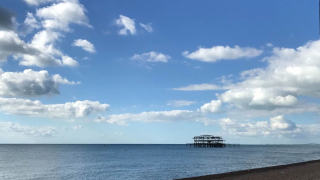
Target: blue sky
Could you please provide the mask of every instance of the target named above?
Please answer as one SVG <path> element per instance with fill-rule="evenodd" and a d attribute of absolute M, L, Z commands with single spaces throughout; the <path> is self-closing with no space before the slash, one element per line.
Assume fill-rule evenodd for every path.
<path fill-rule="evenodd" d="M 259 1 L 190 1 L 104 1 L 74 0 L 3 0 L 0 5 L 0 56 L 2 71 L 0 75 L 0 143 L 186 143 L 191 141 L 193 136 L 201 134 L 221 135 L 230 143 L 301 143 L 318 142 L 320 133 L 319 114 L 320 79 L 319 48 L 318 1 Z"/>

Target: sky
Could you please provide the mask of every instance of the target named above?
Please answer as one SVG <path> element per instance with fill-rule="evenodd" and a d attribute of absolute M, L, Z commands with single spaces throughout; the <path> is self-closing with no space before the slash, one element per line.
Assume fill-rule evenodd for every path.
<path fill-rule="evenodd" d="M 317 143 L 320 139 L 320 51 L 319 28 L 319 2 L 315 0 L 303 2 L 296 0 L 243 1 L 227 0 L 222 1 L 214 0 L 139 1 L 65 0 L 1 0 L 0 8 L 0 143 L 50 143 L 155 144 L 191 143 L 193 136 L 207 134 L 221 136 L 229 143 L 258 144 L 288 144 Z"/>

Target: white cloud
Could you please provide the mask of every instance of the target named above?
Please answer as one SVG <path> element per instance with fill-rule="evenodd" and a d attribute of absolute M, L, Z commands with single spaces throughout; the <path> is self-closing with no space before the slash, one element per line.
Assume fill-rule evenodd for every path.
<path fill-rule="evenodd" d="M 273 55 L 263 58 L 268 64 L 266 68 L 261 68 L 244 71 L 240 74 L 240 81 L 237 83 L 232 83 L 232 81 L 221 78 L 221 83 L 225 85 L 221 87 L 211 84 L 190 85 L 185 87 L 175 88 L 172 90 L 183 90 L 187 91 L 198 90 L 209 90 L 228 89 L 224 93 L 216 94 L 219 100 L 223 103 L 227 103 L 226 108 L 228 114 L 237 117 L 246 117 L 277 116 L 283 114 L 289 114 L 309 112 L 315 112 L 319 113 L 320 109 L 318 104 L 313 104 L 306 101 L 299 101 L 299 96 L 320 97 L 320 64 L 318 60 L 320 57 L 319 48 L 320 50 L 320 40 L 312 41 L 296 49 L 284 48 L 273 48 Z"/>
<path fill-rule="evenodd" d="M 79 82 L 70 81 L 64 78 L 57 74 L 51 76 L 48 72 L 44 70 L 40 71 L 34 71 L 30 69 L 25 70 L 22 72 L 3 72 L 0 67 L 0 96 L 30 96 L 51 95 L 55 95 L 60 94 L 59 89 L 60 84 L 79 84 Z"/>
<path fill-rule="evenodd" d="M 109 106 L 108 104 L 101 104 L 96 101 L 90 101 L 86 100 L 84 101 L 68 102 L 64 104 L 50 104 L 46 105 L 37 100 L 36 101 L 32 101 L 28 99 L 6 98 L 0 98 L 0 111 L 6 113 L 20 115 L 24 115 L 36 117 L 40 117 L 57 118 L 62 119 L 79 118 L 86 117 L 94 113 L 104 112 L 108 110 Z"/>
<path fill-rule="evenodd" d="M 188 106 L 192 104 L 196 103 L 196 101 L 192 101 L 180 100 L 172 100 L 174 101 L 169 101 L 167 104 L 167 105 L 172 106 L 178 107 L 183 106 Z"/>
<path fill-rule="evenodd" d="M 7 60 L 7 56 L 13 55 L 15 59 L 20 60 L 20 65 L 29 66 L 37 66 L 41 67 L 50 66 L 78 66 L 78 62 L 74 60 L 67 56 L 62 54 L 59 50 L 56 50 L 51 42 L 56 40 L 60 35 L 57 33 L 52 32 L 50 33 L 44 30 L 36 34 L 32 40 L 30 45 L 26 43 L 19 38 L 17 34 L 12 31 L 0 31 L 0 61 L 4 62 Z M 55 56 L 60 56 L 65 58 L 68 57 L 69 61 L 60 60 L 55 58 Z"/>
<path fill-rule="evenodd" d="M 48 3 L 52 2 L 56 2 L 61 1 L 63 0 L 23 0 L 29 5 L 38 6 L 39 5 Z"/>
<path fill-rule="evenodd" d="M 263 59 L 268 62 L 268 66 L 265 68 L 254 69 L 242 72 L 240 78 L 241 82 L 232 84 L 232 80 L 227 80 L 222 77 L 220 82 L 225 85 L 221 87 L 211 84 L 190 85 L 186 87 L 174 88 L 172 90 L 183 90 L 187 91 L 198 90 L 209 90 L 228 89 L 227 91 L 221 94 L 216 94 L 219 100 L 223 103 L 229 103 L 226 106 L 228 114 L 237 117 L 245 117 L 249 118 L 254 117 L 269 116 L 276 116 L 280 114 L 287 114 L 311 112 L 315 112 L 319 113 L 320 108 L 318 104 L 307 103 L 298 101 L 298 96 L 303 96 L 320 97 L 320 64 L 318 60 L 320 55 L 316 49 L 320 49 L 320 40 L 316 41 L 310 42 L 303 46 L 296 49 L 280 48 L 274 48 L 272 56 Z M 210 107 L 209 103 L 206 107 Z M 205 105 L 201 108 L 204 109 Z"/>
<path fill-rule="evenodd" d="M 237 89 L 237 88 L 229 90 L 222 94 L 217 97 L 222 101 L 226 103 L 231 103 L 242 109 L 244 108 L 259 109 L 265 109 L 272 110 L 277 108 L 288 107 L 295 105 L 298 101 L 296 97 L 291 95 L 287 95 L 276 89 L 267 89 L 258 87 L 256 88 L 249 88 Z"/>
<path fill-rule="evenodd" d="M 153 32 L 153 27 L 152 29 L 151 23 L 148 24 L 144 24 L 140 23 L 140 26 L 150 33 Z"/>
<path fill-rule="evenodd" d="M 88 41 L 84 39 L 78 39 L 74 41 L 72 45 L 75 46 L 81 47 L 84 50 L 91 53 L 96 53 L 96 51 L 94 45 Z"/>
<path fill-rule="evenodd" d="M 116 25 L 120 26 L 118 27 L 123 27 L 123 29 L 120 29 L 118 32 L 119 35 L 128 35 L 128 32 L 133 35 L 136 34 L 136 31 L 134 19 L 129 19 L 131 18 L 121 15 L 120 15 L 118 20 L 117 18 L 115 21 Z"/>
<path fill-rule="evenodd" d="M 242 47 L 236 46 L 232 48 L 228 46 L 215 46 L 211 48 L 202 48 L 200 47 L 197 51 L 190 53 L 186 51 L 182 53 L 183 55 L 184 56 L 190 59 L 197 60 L 205 62 L 215 62 L 219 60 L 228 60 L 233 59 L 248 58 L 255 57 L 261 55 L 263 51 L 250 47 Z"/>
<path fill-rule="evenodd" d="M 229 118 L 225 118 L 220 120 L 220 123 L 219 123 L 223 130 L 228 132 L 230 135 L 237 136 L 254 136 L 265 135 L 263 134 L 269 135 L 270 133 L 269 128 L 270 130 L 269 125 L 267 121 L 262 121 L 253 123 L 249 122 L 245 123 L 240 123 L 235 120 Z"/>
<path fill-rule="evenodd" d="M 8 56 L 12 55 L 15 59 L 20 61 L 19 65 L 30 66 L 37 66 L 41 67 L 52 66 L 69 66 L 74 67 L 79 66 L 78 62 L 73 59 L 69 56 L 56 48 L 56 42 L 64 37 L 63 32 L 73 32 L 69 25 L 74 24 L 83 25 L 88 27 L 92 27 L 89 23 L 89 21 L 85 14 L 86 11 L 83 5 L 77 0 L 58 0 L 54 1 L 46 0 L 26 0 L 27 3 L 31 5 L 38 5 L 50 2 L 56 2 L 46 7 L 42 7 L 36 10 L 36 17 L 31 13 L 27 13 L 27 16 L 24 22 L 24 29 L 21 34 L 24 35 L 31 32 L 35 29 L 43 29 L 35 34 L 30 43 L 26 43 L 20 39 L 16 33 L 12 31 L 0 31 L 0 61 L 6 61 Z"/>
<path fill-rule="evenodd" d="M 128 124 L 126 122 L 128 119 L 121 118 L 121 117 L 114 119 L 110 119 L 107 117 L 102 116 L 98 116 L 93 120 L 96 122 L 104 122 L 112 124 L 122 125 L 123 126 L 127 126 Z M 120 116 L 119 114 L 118 116 Z"/>
<path fill-rule="evenodd" d="M 23 35 L 31 33 L 34 29 L 38 29 L 41 28 L 41 24 L 37 21 L 33 14 L 33 13 L 28 12 L 27 15 L 27 16 L 23 24 L 24 27 L 23 32 L 24 30 Z"/>
<path fill-rule="evenodd" d="M 39 55 L 32 56 L 34 55 L 24 55 L 22 60 L 21 60 L 19 64 L 25 66 L 32 66 L 45 67 L 52 66 L 50 67 L 64 66 L 68 66 L 75 67 L 79 65 L 77 61 L 73 60 L 72 59 L 72 63 L 69 61 L 64 61 L 64 59 L 60 60 L 61 59 L 57 59 L 50 55 L 46 54 L 39 54 Z M 67 56 L 62 56 L 65 57 L 69 57 Z"/>
<path fill-rule="evenodd" d="M 63 37 L 62 33 L 55 31 L 47 30 L 43 30 L 38 32 L 33 36 L 33 37 L 31 41 L 30 46 L 36 49 L 37 49 L 45 54 L 51 55 L 51 56 L 55 55 L 58 56 L 62 56 L 63 54 L 63 53 L 54 47 L 55 43 L 55 41 L 60 40 L 61 40 L 61 37 Z"/>
<path fill-rule="evenodd" d="M 45 29 L 50 30 L 55 30 L 70 31 L 69 25 L 72 23 L 75 24 L 84 25 L 88 27 L 92 27 L 89 23 L 89 21 L 85 14 L 86 10 L 83 5 L 82 5 L 76 0 L 70 0 L 68 1 L 66 0 L 61 2 L 52 4 L 51 6 L 45 7 L 38 9 L 37 8 L 36 14 L 41 20 L 42 18 L 42 25 Z"/>
<path fill-rule="evenodd" d="M 286 119 L 282 116 L 275 116 L 277 117 L 270 118 L 270 125 L 271 129 L 275 130 L 279 129 L 280 130 L 293 130 L 297 128 L 296 124 L 290 120 Z"/>
<path fill-rule="evenodd" d="M 34 55 L 24 55 L 20 63 L 21 65 L 30 66 L 37 66 L 41 67 L 50 66 L 69 66 L 74 67 L 79 66 L 79 63 L 67 55 L 65 55 L 59 50 L 54 47 L 54 45 L 55 41 L 59 39 L 62 35 L 61 33 L 48 30 L 44 30 L 37 33 L 36 33 L 31 42 L 30 46 L 42 52 Z M 61 57 L 61 60 L 54 58 L 56 57 Z"/>
<path fill-rule="evenodd" d="M 298 125 L 292 121 L 284 118 L 283 116 L 270 117 L 270 121 L 244 122 L 246 123 L 239 122 L 235 120 L 229 119 L 230 118 L 221 119 L 219 123 L 223 130 L 228 132 L 230 135 L 237 136 L 252 136 L 257 137 L 290 138 L 305 138 L 318 137 L 320 133 L 319 126 L 320 128 L 320 124 Z"/>
<path fill-rule="evenodd" d="M 320 47 L 320 40 L 307 43 L 307 44 L 296 49 L 284 48 L 273 48 L 273 55 L 265 58 L 268 63 L 267 67 L 263 69 L 254 69 L 242 72 L 241 77 L 244 81 L 231 85 L 229 90 L 217 96 L 223 102 L 233 104 L 237 107 L 243 109 L 274 110 L 280 108 L 287 108 L 299 105 L 298 96 L 303 96 L 320 97 L 320 55 L 319 51 Z"/>
<path fill-rule="evenodd" d="M 76 67 L 79 66 L 79 63 L 75 60 L 68 56 L 62 56 L 62 61 L 64 65 L 72 67 Z"/>
<path fill-rule="evenodd" d="M 219 90 L 223 89 L 223 88 L 217 85 L 213 84 L 195 84 L 193 85 L 189 85 L 185 87 L 173 88 L 173 90 L 186 91 L 197 91 L 212 90 Z"/>
<path fill-rule="evenodd" d="M 104 122 L 112 124 L 124 125 L 128 125 L 127 122 L 130 121 L 147 122 L 145 123 L 152 122 L 178 122 L 185 121 L 194 122 L 199 121 L 205 124 L 205 125 L 209 125 L 213 121 L 205 117 L 203 113 L 197 111 L 181 110 L 173 110 L 171 111 L 158 111 L 144 112 L 137 114 L 125 113 L 127 114 L 118 114 L 106 116 L 99 116 L 93 121 L 98 122 Z"/>
<path fill-rule="evenodd" d="M 25 53 L 35 54 L 37 50 L 24 43 L 18 36 L 17 34 L 12 31 L 0 31 L 0 61 L 6 61 L 7 56 L 13 54 L 27 54 Z"/>
<path fill-rule="evenodd" d="M 219 100 L 213 100 L 209 103 L 207 103 L 200 107 L 200 110 L 204 113 L 215 113 L 219 112 L 222 104 L 223 103 Z"/>
<path fill-rule="evenodd" d="M 270 98 L 269 101 L 273 104 L 277 106 L 291 106 L 295 105 L 298 101 L 297 98 L 291 95 L 288 95 L 284 97 L 280 96 Z"/>
<path fill-rule="evenodd" d="M 74 67 L 79 66 L 78 62 L 73 59 L 59 50 L 55 48 L 55 42 L 63 37 L 63 34 L 59 31 L 71 32 L 70 24 L 74 24 L 83 25 L 88 27 L 92 27 L 89 23 L 89 21 L 85 14 L 86 10 L 82 4 L 80 4 L 78 0 L 57 0 L 56 3 L 49 6 L 37 9 L 36 16 L 41 20 L 41 24 L 44 29 L 35 34 L 30 44 L 30 46 L 36 49 L 42 53 L 24 55 L 20 64 L 27 66 L 38 66 L 42 67 L 47 66 L 70 66 Z M 46 0 L 42 1 L 34 0 L 30 0 L 29 4 L 38 5 L 42 3 L 51 2 Z M 59 56 L 62 59 L 58 59 Z"/>
<path fill-rule="evenodd" d="M 140 55 L 139 54 L 135 54 L 135 55 L 131 57 L 131 60 L 138 60 L 144 62 L 160 62 L 167 63 L 169 59 L 170 59 L 172 58 L 168 55 L 167 55 L 160 53 L 152 51 L 148 53 L 144 53 Z"/>
<path fill-rule="evenodd" d="M 29 126 L 24 126 L 16 123 L 10 122 L 0 122 L 0 131 L 1 131 L 9 133 L 22 133 L 25 135 L 39 137 L 49 137 L 56 136 L 58 133 L 57 128 L 48 126 L 43 127 Z"/>

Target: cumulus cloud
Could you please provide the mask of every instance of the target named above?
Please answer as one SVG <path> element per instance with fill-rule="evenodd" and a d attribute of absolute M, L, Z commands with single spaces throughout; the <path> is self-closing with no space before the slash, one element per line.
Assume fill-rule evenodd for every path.
<path fill-rule="evenodd" d="M 0 131 L 12 133 L 21 133 L 25 135 L 37 137 L 52 137 L 57 135 L 58 133 L 57 128 L 49 126 L 42 127 L 32 126 L 24 126 L 17 123 L 11 122 L 0 122 Z"/>
<path fill-rule="evenodd" d="M 192 104 L 196 103 L 196 101 L 192 101 L 180 100 L 172 100 L 174 101 L 169 101 L 167 104 L 167 105 L 172 106 L 178 107 L 183 106 L 188 106 Z"/>
<path fill-rule="evenodd" d="M 167 63 L 169 59 L 170 59 L 172 58 L 168 55 L 167 55 L 160 53 L 152 51 L 148 53 L 139 54 L 135 54 L 135 55 L 131 57 L 131 60 L 138 60 L 144 62 L 160 62 Z"/>
<path fill-rule="evenodd" d="M 231 85 L 229 90 L 219 95 L 218 98 L 223 102 L 232 104 L 241 109 L 247 109 L 274 110 L 278 108 L 287 108 L 299 105 L 298 96 L 303 96 L 320 97 L 320 62 L 319 64 L 320 55 L 319 51 L 320 47 L 320 40 L 312 41 L 296 49 L 286 48 L 274 48 L 271 56 L 264 58 L 268 63 L 268 66 L 263 69 L 254 69 L 242 72 L 241 75 L 242 81 L 238 83 Z"/>
<path fill-rule="evenodd" d="M 78 62 L 73 59 L 67 55 L 64 54 L 59 50 L 54 47 L 55 41 L 59 40 L 62 36 L 62 34 L 58 32 L 52 31 L 44 30 L 35 34 L 31 42 L 30 46 L 40 51 L 41 52 L 40 54 L 32 55 L 24 55 L 20 63 L 21 65 L 30 66 L 38 66 L 42 67 L 47 66 L 68 66 L 75 67 L 79 65 Z M 62 59 L 57 59 L 56 57 L 60 57 Z"/>
<path fill-rule="evenodd" d="M 153 27 L 152 29 L 151 23 L 147 24 L 140 23 L 140 26 L 150 33 L 153 32 Z"/>
<path fill-rule="evenodd" d="M 15 32 L 11 31 L 0 31 L 0 61 L 4 62 L 7 60 L 7 56 L 12 55 L 18 60 L 20 60 L 20 65 L 29 66 L 37 66 L 41 67 L 50 66 L 71 66 L 73 67 L 78 66 L 78 62 L 74 60 L 70 57 L 55 49 L 52 43 L 60 37 L 59 33 L 50 32 L 50 33 L 44 30 L 36 34 L 33 38 L 30 44 L 28 44 L 21 40 Z M 57 59 L 56 56 L 59 56 L 63 59 Z M 68 57 L 68 61 L 66 61 L 66 57 Z"/>
<path fill-rule="evenodd" d="M 279 90 L 275 89 L 267 89 L 259 87 L 256 88 L 252 87 L 254 88 L 232 89 L 227 91 L 218 96 L 218 98 L 222 101 L 226 103 L 230 103 L 235 105 L 239 108 L 244 109 L 248 108 L 249 109 L 262 109 L 273 110 L 277 108 L 287 107 L 294 106 L 298 101 L 296 97 L 291 95 L 287 95 Z"/>
<path fill-rule="evenodd" d="M 38 51 L 25 43 L 19 38 L 17 34 L 12 31 L 0 31 L 0 61 L 6 61 L 7 56 L 13 54 L 19 54 L 17 55 L 24 54 L 34 54 Z"/>
<path fill-rule="evenodd" d="M 84 50 L 91 53 L 96 53 L 96 51 L 94 45 L 88 41 L 84 39 L 78 39 L 74 41 L 72 45 L 75 46 L 80 47 Z"/>
<path fill-rule="evenodd" d="M 55 43 L 57 40 L 61 40 L 62 35 L 63 36 L 61 32 L 46 30 L 42 30 L 38 32 L 33 36 L 33 37 L 30 44 L 29 45 L 34 48 L 39 50 L 45 54 L 58 56 L 62 56 L 63 54 L 63 53 L 54 47 Z"/>
<path fill-rule="evenodd" d="M 225 119 L 221 119 L 219 123 L 223 130 L 228 132 L 230 135 L 239 136 L 253 136 L 264 135 L 268 135 L 270 134 L 270 130 L 269 125 L 267 121 L 263 121 L 252 123 L 251 122 L 245 123 L 240 123 L 235 120 L 228 118 L 223 118 Z"/>
<path fill-rule="evenodd" d="M 84 101 L 68 102 L 64 104 L 50 104 L 46 105 L 37 100 L 33 101 L 28 99 L 6 98 L 0 98 L 0 111 L 11 114 L 22 115 L 37 117 L 43 117 L 63 119 L 78 118 L 86 117 L 94 113 L 104 112 L 108 110 L 109 106 L 108 104 L 102 104 L 97 101 L 90 101 L 86 100 Z"/>
<path fill-rule="evenodd" d="M 58 2 L 49 6 L 37 9 L 36 15 L 41 21 L 41 26 L 45 29 L 36 33 L 31 41 L 29 46 L 37 50 L 42 53 L 31 54 L 29 53 L 23 56 L 20 63 L 21 65 L 30 66 L 38 66 L 42 67 L 47 66 L 70 66 L 75 67 L 79 65 L 78 62 L 73 59 L 59 50 L 55 48 L 55 42 L 63 37 L 63 32 L 71 32 L 70 24 L 76 24 L 85 26 L 92 27 L 89 23 L 87 16 L 85 14 L 86 10 L 82 4 L 80 4 L 78 0 L 64 0 L 62 1 L 55 1 Z M 51 2 L 49 1 L 37 1 L 29 0 L 35 5 L 44 2 Z"/>
<path fill-rule="evenodd" d="M 52 44 L 50 45 L 47 44 L 49 39 L 47 39 L 44 42 L 45 37 L 49 37 L 51 35 L 50 40 L 55 39 L 55 34 L 53 33 L 48 34 L 44 33 L 40 33 L 35 36 L 30 45 L 21 40 L 15 32 L 11 31 L 0 31 L 0 61 L 4 62 L 7 60 L 7 56 L 13 55 L 15 59 L 20 60 L 20 65 L 31 66 L 37 66 L 41 67 L 48 66 L 74 66 L 78 64 L 75 60 L 71 60 L 75 63 L 71 64 L 66 64 L 61 60 L 57 59 L 52 55 L 58 55 L 62 56 L 63 54 L 59 51 L 53 48 Z"/>
<path fill-rule="evenodd" d="M 34 71 L 30 69 L 25 70 L 22 72 L 3 72 L 0 67 L 0 96 L 15 96 L 13 97 L 22 96 L 30 96 L 51 95 L 55 95 L 60 94 L 59 89 L 60 84 L 79 84 L 79 82 L 70 81 L 64 78 L 57 74 L 51 76 L 48 72 L 44 70 L 40 71 Z"/>
<path fill-rule="evenodd" d="M 16 27 L 15 18 L 15 14 L 12 12 L 8 10 L 1 7 L 0 8 L 0 30 L 14 30 Z"/>
<path fill-rule="evenodd" d="M 69 25 L 75 24 L 92 27 L 89 23 L 89 21 L 85 14 L 86 10 L 82 4 L 80 4 L 78 0 L 58 0 L 54 1 L 46 0 L 26 0 L 27 3 L 31 5 L 38 5 L 50 2 L 56 2 L 48 6 L 40 8 L 36 10 L 35 17 L 33 14 L 28 12 L 22 28 L 20 35 L 25 35 L 32 32 L 35 29 L 42 29 L 35 34 L 29 44 L 20 39 L 16 32 L 9 30 L 4 30 L 0 31 L 0 61 L 5 62 L 8 56 L 12 55 L 15 59 L 20 61 L 19 64 L 25 66 L 37 66 L 41 67 L 52 66 L 69 66 L 74 67 L 79 66 L 79 63 L 63 52 L 56 48 L 56 42 L 64 37 L 64 32 L 73 32 Z"/>
<path fill-rule="evenodd" d="M 136 34 L 136 31 L 134 19 L 129 19 L 131 18 L 121 15 L 118 17 L 120 18 L 115 20 L 116 25 L 120 26 L 118 27 L 124 27 L 118 31 L 118 34 L 121 35 L 128 35 L 130 33 L 132 35 Z"/>
<path fill-rule="evenodd" d="M 173 110 L 171 111 L 156 111 L 144 112 L 137 114 L 125 113 L 127 114 L 118 114 L 106 116 L 99 116 L 93 121 L 98 122 L 104 122 L 112 124 L 124 125 L 128 125 L 127 122 L 130 121 L 147 122 L 145 123 L 152 122 L 178 122 L 185 121 L 194 122 L 198 121 L 202 122 L 206 125 L 210 124 L 213 121 L 205 117 L 205 115 L 200 112 L 195 111 L 183 110 Z"/>
<path fill-rule="evenodd" d="M 282 116 L 271 117 L 269 121 L 247 122 L 243 123 L 229 118 L 221 119 L 219 123 L 223 130 L 234 136 L 239 136 L 272 137 L 284 137 L 288 138 L 307 137 L 313 137 L 320 134 L 320 130 L 316 128 L 320 127 L 320 124 L 302 125 L 298 125 L 292 121 L 287 119 Z"/>
<path fill-rule="evenodd" d="M 173 88 L 173 90 L 186 91 L 197 91 L 212 90 L 220 90 L 224 88 L 214 84 L 207 84 L 203 83 L 205 84 L 199 84 L 189 85 L 185 87 Z"/>
<path fill-rule="evenodd" d="M 297 128 L 296 124 L 290 120 L 289 120 L 285 118 L 283 117 L 285 116 L 275 116 L 277 117 L 270 118 L 270 125 L 271 129 L 275 130 L 279 129 L 280 130 L 293 130 Z"/>
<path fill-rule="evenodd" d="M 298 100 L 297 99 L 297 98 L 291 95 L 288 95 L 284 97 L 280 96 L 273 97 L 268 100 L 272 103 L 271 104 L 278 106 L 292 106 L 296 104 Z"/>
<path fill-rule="evenodd" d="M 76 24 L 83 25 L 89 27 L 93 27 L 89 24 L 89 20 L 85 14 L 86 10 L 83 5 L 82 5 L 76 0 L 65 1 L 67 0 L 61 2 L 52 4 L 51 6 L 45 7 L 38 9 L 37 8 L 36 14 L 41 20 L 42 18 L 42 26 L 46 29 L 51 30 L 55 30 L 70 31 L 69 25 L 72 23 L 72 24 Z"/>
<path fill-rule="evenodd" d="M 22 35 L 25 35 L 31 33 L 33 30 L 41 28 L 41 25 L 34 16 L 33 13 L 28 12 L 27 15 L 27 16 L 23 24 Z"/>
<path fill-rule="evenodd" d="M 64 65 L 72 67 L 76 67 L 79 66 L 79 63 L 75 60 L 72 58 L 68 56 L 62 56 L 62 61 Z"/>
<path fill-rule="evenodd" d="M 205 62 L 215 62 L 221 60 L 227 60 L 245 58 L 249 58 L 256 57 L 262 54 L 264 52 L 261 50 L 250 47 L 242 47 L 236 46 L 232 48 L 228 46 L 214 46 L 211 48 L 204 48 L 200 47 L 197 51 L 190 53 L 186 51 L 182 53 L 185 57 L 190 59 L 197 60 Z"/>
<path fill-rule="evenodd" d="M 213 100 L 209 103 L 207 103 L 200 107 L 200 110 L 204 113 L 215 113 L 219 112 L 222 104 L 223 103 L 219 100 Z"/>
<path fill-rule="evenodd" d="M 319 104 L 313 103 L 309 103 L 306 101 L 299 101 L 299 96 L 307 96 L 316 98 L 320 97 L 320 64 L 318 60 L 320 57 L 319 48 L 320 50 L 320 40 L 311 41 L 304 45 L 295 49 L 289 48 L 273 48 L 272 55 L 262 59 L 267 62 L 267 67 L 247 70 L 240 73 L 239 82 L 235 83 L 231 81 L 222 78 L 221 82 L 225 86 L 219 86 L 212 84 L 198 84 L 177 88 L 173 88 L 173 90 L 182 90 L 186 91 L 201 90 L 221 90 L 225 89 L 226 91 L 222 93 L 216 94 L 218 100 L 226 104 L 227 113 L 235 117 L 244 117 L 248 118 L 266 116 L 277 116 L 281 114 L 292 114 L 310 112 L 320 112 Z"/>

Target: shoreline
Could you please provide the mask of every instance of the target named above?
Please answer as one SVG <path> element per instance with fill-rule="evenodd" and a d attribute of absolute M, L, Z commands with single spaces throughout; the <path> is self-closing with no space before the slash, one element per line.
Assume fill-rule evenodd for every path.
<path fill-rule="evenodd" d="M 273 166 L 261 168 L 252 169 L 236 171 L 218 174 L 208 175 L 195 177 L 183 178 L 180 180 L 197 180 L 195 179 L 204 180 L 220 179 L 225 180 L 241 180 L 252 179 L 271 180 L 275 179 L 292 180 L 297 179 L 301 180 L 306 179 L 320 179 L 320 160 L 314 160 L 302 162 L 283 165 Z"/>

